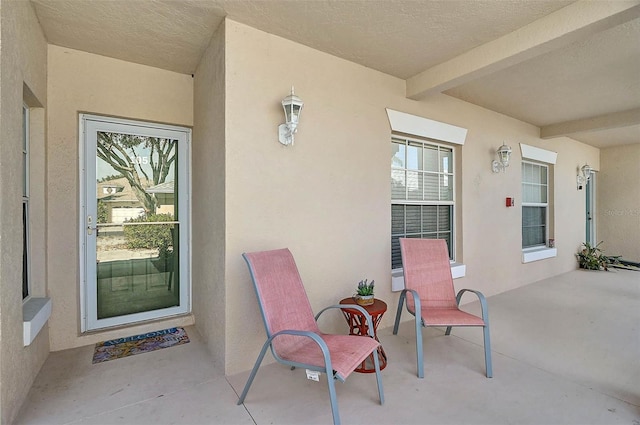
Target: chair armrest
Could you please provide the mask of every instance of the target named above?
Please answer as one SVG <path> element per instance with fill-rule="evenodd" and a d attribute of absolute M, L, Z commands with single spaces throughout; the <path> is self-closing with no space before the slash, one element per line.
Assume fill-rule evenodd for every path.
<path fill-rule="evenodd" d="M 402 289 L 401 294 L 401 299 L 406 299 L 406 293 L 410 291 L 413 297 L 414 303 L 416 310 L 421 311 L 421 301 L 419 295 L 416 290 L 410 289 Z"/>
<path fill-rule="evenodd" d="M 407 288 L 401 290 L 401 295 L 400 293 L 397 315 L 398 318 L 401 311 L 403 302 L 404 302 L 408 312 L 412 314 L 419 320 L 420 324 L 424 326 L 424 322 L 421 316 L 421 301 L 419 295 L 416 290 L 410 289 L 405 289 Z M 412 294 L 414 302 L 415 311 L 413 312 L 410 311 L 407 303 L 407 292 L 409 292 Z"/>
<path fill-rule="evenodd" d="M 482 315 L 483 320 L 488 324 L 488 309 L 486 299 L 484 295 L 480 291 L 469 289 L 461 289 L 456 296 L 456 302 L 459 307 L 459 305 L 462 297 L 465 292 L 470 292 L 475 294 L 478 298 L 480 302 Z"/>
<path fill-rule="evenodd" d="M 329 349 L 325 341 L 316 333 L 310 331 L 296 330 L 290 330 L 286 329 L 276 333 L 269 337 L 265 344 L 265 346 L 270 344 L 277 337 L 283 335 L 289 335 L 305 337 L 312 339 L 317 344 L 321 350 L 325 361 L 325 371 L 333 371 Z M 284 361 L 285 363 L 292 364 L 296 363 L 297 366 L 306 366 L 305 364 L 291 361 Z M 283 361 L 273 350 L 272 352 L 278 361 Z"/>
<path fill-rule="evenodd" d="M 296 330 L 285 329 L 278 332 L 272 335 L 269 339 L 271 341 L 277 337 L 281 335 L 289 335 L 307 337 L 313 339 L 316 343 L 322 347 L 327 347 L 325 341 L 316 333 L 310 331 Z M 327 351 L 328 353 L 328 348 Z"/>
<path fill-rule="evenodd" d="M 347 310 L 345 309 L 353 310 L 357 310 L 365 317 L 367 321 L 368 329 L 369 336 L 373 338 L 375 337 L 373 329 L 373 323 L 371 315 L 366 311 L 363 307 L 356 304 L 340 304 L 336 305 L 333 305 L 326 307 L 316 314 L 315 319 L 317 321 L 321 314 L 328 310 L 333 309 Z"/>

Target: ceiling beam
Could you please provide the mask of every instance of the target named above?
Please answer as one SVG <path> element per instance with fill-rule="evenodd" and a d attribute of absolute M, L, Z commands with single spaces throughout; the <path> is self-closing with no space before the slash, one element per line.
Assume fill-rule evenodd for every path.
<path fill-rule="evenodd" d="M 431 94 L 438 93 L 473 80 L 507 68 L 535 57 L 575 42 L 591 35 L 640 17 L 640 0 L 628 1 L 588 1 L 580 0 L 502 37 L 479 46 L 456 57 L 417 74 L 406 81 L 406 96 L 411 99 L 418 100 Z"/>
<path fill-rule="evenodd" d="M 547 139 L 564 136 L 568 136 L 573 134 L 578 133 L 625 127 L 640 124 L 640 108 L 637 108 L 628 110 L 589 118 L 563 122 L 541 127 L 539 136 L 543 139 Z"/>

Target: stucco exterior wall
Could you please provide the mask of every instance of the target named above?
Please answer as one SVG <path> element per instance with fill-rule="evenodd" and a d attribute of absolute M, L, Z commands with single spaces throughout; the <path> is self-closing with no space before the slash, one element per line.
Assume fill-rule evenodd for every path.
<path fill-rule="evenodd" d="M 49 246 L 48 253 L 50 294 L 53 301 L 50 323 L 51 349 L 55 351 L 94 343 L 122 335 L 122 331 L 107 331 L 81 335 L 80 331 L 79 220 L 79 116 L 81 112 L 187 126 L 193 126 L 193 81 L 191 76 L 167 71 L 50 45 L 49 49 L 48 100 L 48 174 L 49 222 L 56 224 L 49 226 Z M 137 326 L 127 329 L 127 333 L 134 334 L 171 326 L 193 324 L 192 316 Z"/>
<path fill-rule="evenodd" d="M 49 350 L 68 349 L 123 335 L 120 330 L 80 334 L 79 220 L 79 141 L 78 114 L 83 112 L 193 127 L 193 315 L 130 327 L 126 333 L 138 333 L 170 326 L 196 323 L 217 362 L 224 362 L 228 374 L 250 369 L 264 339 L 264 330 L 242 252 L 288 247 L 292 250 L 315 311 L 352 294 L 359 279 L 376 279 L 376 296 L 387 301 L 390 309 L 380 326 L 391 326 L 398 295 L 391 291 L 390 244 L 390 129 L 385 107 L 469 129 L 465 145 L 456 149 L 458 260 L 466 265 L 466 277 L 456 280 L 456 288 L 477 288 L 489 296 L 576 268 L 574 253 L 584 239 L 584 191 L 576 191 L 575 178 L 579 166 L 587 162 L 598 170 L 598 234 L 607 252 L 640 262 L 640 161 L 640 145 L 599 150 L 567 138 L 540 140 L 539 128 L 445 95 L 436 95 L 419 102 L 406 99 L 404 81 L 231 21 L 219 27 L 193 77 L 47 44 L 29 1 L 0 1 L 0 6 L 0 286 L 0 423 L 12 422 Z M 559 256 L 523 265 L 520 250 L 521 233 L 520 142 L 558 152 L 558 161 L 553 168 L 553 232 Z M 34 109 L 32 118 L 38 125 L 32 129 L 32 180 L 33 294 L 53 299 L 53 312 L 49 322 L 29 347 L 23 347 L 20 285 L 22 246 L 20 203 L 21 179 L 21 106 L 25 98 Z M 305 104 L 295 146 L 285 147 L 277 142 L 277 126 L 284 121 L 280 102 L 293 85 Z M 504 174 L 492 174 L 490 164 L 503 141 L 514 150 L 511 165 Z M 326 330 L 344 330 L 343 317 L 338 313 L 321 323 Z M 516 208 L 505 208 L 504 197 L 516 197 Z"/>
<path fill-rule="evenodd" d="M 193 290 L 193 310 L 198 330 L 206 341 L 215 361 L 222 365 L 225 357 L 225 330 L 226 292 L 224 275 L 225 265 L 225 151 L 225 24 L 223 23 L 214 35 L 200 62 L 195 74 L 194 87 L 193 172 L 193 212 L 192 216 L 193 234 L 192 266 Z"/>
<path fill-rule="evenodd" d="M 462 187 L 457 207 L 462 220 L 460 258 L 467 266 L 466 277 L 455 280 L 456 288 L 469 287 L 481 290 L 488 296 L 577 268 L 574 254 L 584 236 L 584 201 L 575 186 L 576 168 L 587 161 L 598 169 L 598 150 L 569 139 L 541 140 L 536 127 L 441 94 L 420 102 L 406 99 L 404 81 L 228 20 L 226 24 L 226 140 L 225 144 L 226 240 L 225 276 L 226 294 L 226 373 L 250 369 L 264 340 L 264 330 L 247 268 L 240 253 L 286 247 L 293 251 L 314 311 L 353 294 L 356 283 L 363 278 L 376 279 L 376 295 L 391 306 L 380 327 L 391 326 L 398 294 L 391 291 L 390 240 L 390 129 L 385 107 L 470 129 L 456 171 L 460 175 Z M 555 192 L 554 235 L 559 256 L 523 265 L 521 255 L 520 142 L 558 152 L 558 160 L 552 172 Z M 292 84 L 305 103 L 294 147 L 284 147 L 277 142 L 277 126 L 284 121 L 280 100 L 288 94 Z M 514 149 L 511 165 L 505 174 L 493 174 L 490 165 L 496 150 L 504 141 Z M 338 313 L 321 324 L 326 329 L 347 329 Z M 516 197 L 516 208 L 505 208 L 504 197 Z"/>
<path fill-rule="evenodd" d="M 603 241 L 601 246 L 607 255 L 622 255 L 623 259 L 635 262 L 640 262 L 640 184 L 640 144 L 636 144 L 602 149 L 600 154 L 601 166 L 602 171 L 598 173 L 596 182 L 597 200 L 597 226 L 596 233 L 598 241 Z"/>
<path fill-rule="evenodd" d="M 25 347 L 23 342 L 22 289 L 22 179 L 22 105 L 26 100 L 29 107 L 34 107 L 32 121 L 36 122 L 31 135 L 31 175 L 32 199 L 30 214 L 32 242 L 40 243 L 33 248 L 39 255 L 32 260 L 31 294 L 40 297 L 46 296 L 46 283 L 44 279 L 46 265 L 39 246 L 44 240 L 44 200 L 37 188 L 44 187 L 44 110 L 42 106 L 46 105 L 47 63 L 47 53 L 46 42 L 30 2 L 2 1 L 0 5 L 0 82 L 0 206 L 0 419 L 0 423 L 11 423 L 23 402 L 34 379 L 49 353 L 49 335 L 46 325 L 29 346 Z"/>

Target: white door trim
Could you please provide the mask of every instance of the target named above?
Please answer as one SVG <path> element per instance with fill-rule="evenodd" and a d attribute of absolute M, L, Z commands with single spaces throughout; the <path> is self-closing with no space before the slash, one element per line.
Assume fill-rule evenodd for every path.
<path fill-rule="evenodd" d="M 585 219 L 586 223 L 585 230 L 585 240 L 593 246 L 597 245 L 596 224 L 596 219 L 595 215 L 596 209 L 596 178 L 597 174 L 594 170 L 591 174 L 589 179 L 585 185 L 585 210 L 586 208 Z"/>
<path fill-rule="evenodd" d="M 158 318 L 184 314 L 191 311 L 191 279 L 190 275 L 191 265 L 190 245 L 192 238 L 192 231 L 190 223 L 191 199 L 191 158 L 190 153 L 191 129 L 184 127 L 108 117 L 88 114 L 79 114 L 79 175 L 79 203 L 80 207 L 79 226 L 79 251 L 81 332 Z M 176 190 L 182 201 L 179 205 L 178 216 L 181 222 L 180 241 L 181 266 L 179 271 L 180 275 L 180 306 L 106 319 L 97 319 L 95 299 L 89 290 L 88 274 L 92 272 L 92 268 L 88 261 L 93 261 L 93 271 L 95 275 L 95 244 L 87 244 L 87 215 L 92 214 L 96 218 L 96 211 L 92 211 L 95 207 L 89 207 L 88 193 L 96 193 L 95 181 L 91 183 L 88 176 L 95 175 L 95 147 L 89 147 L 88 142 L 91 131 L 95 135 L 97 131 L 107 131 L 175 139 L 179 140 L 178 169 L 181 173 Z M 118 319 L 127 317 L 124 322 Z"/>

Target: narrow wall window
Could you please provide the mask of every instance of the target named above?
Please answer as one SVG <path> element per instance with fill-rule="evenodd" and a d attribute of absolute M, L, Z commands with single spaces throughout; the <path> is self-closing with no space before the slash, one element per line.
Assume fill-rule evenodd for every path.
<path fill-rule="evenodd" d="M 545 247 L 548 234 L 548 177 L 549 173 L 548 166 L 531 162 L 522 161 L 522 192 L 523 196 L 522 209 L 522 249 L 541 247 Z"/>
<path fill-rule="evenodd" d="M 391 225 L 392 269 L 402 268 L 399 237 L 416 238 L 446 239 L 450 256 L 453 261 L 454 221 L 454 190 L 453 149 L 447 146 L 431 142 L 394 137 L 391 142 Z"/>
<path fill-rule="evenodd" d="M 22 125 L 23 129 L 22 154 L 22 168 L 23 172 L 22 179 L 22 210 L 23 232 L 23 253 L 22 290 L 23 300 L 27 298 L 30 294 L 30 288 L 29 281 L 30 277 L 29 266 L 30 265 L 29 244 L 30 235 L 29 228 L 29 139 L 29 110 L 27 106 L 23 104 L 23 114 Z"/>

